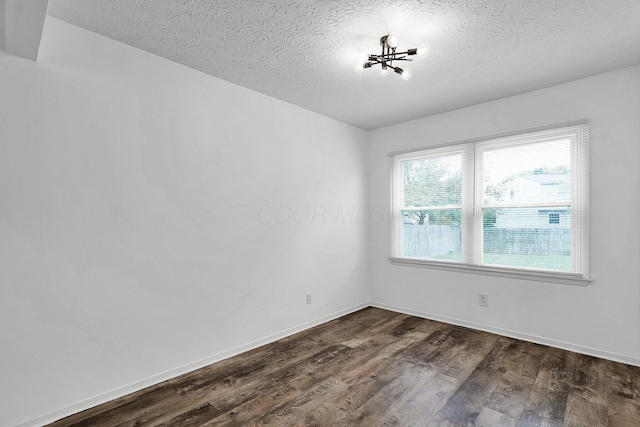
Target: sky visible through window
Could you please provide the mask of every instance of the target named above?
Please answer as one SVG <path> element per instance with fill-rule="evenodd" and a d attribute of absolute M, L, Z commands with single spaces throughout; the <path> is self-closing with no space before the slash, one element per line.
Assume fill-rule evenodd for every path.
<path fill-rule="evenodd" d="M 559 169 L 563 167 L 568 171 L 570 167 L 570 140 L 566 138 L 565 139 L 555 140 L 547 142 L 522 145 L 488 151 L 484 153 L 483 161 L 485 185 L 496 185 L 508 178 L 515 175 L 534 172 L 537 169 L 546 169 L 550 170 Z"/>
<path fill-rule="evenodd" d="M 557 170 L 564 167 L 568 171 L 570 167 L 570 142 L 567 138 L 540 143 L 524 144 L 510 147 L 487 150 L 484 154 L 483 161 L 485 184 L 496 185 L 511 176 L 528 173 L 533 173 L 536 169 Z M 460 172 L 461 160 L 460 156 L 440 156 L 436 158 L 439 166 L 448 172 L 439 179 L 445 181 Z"/>

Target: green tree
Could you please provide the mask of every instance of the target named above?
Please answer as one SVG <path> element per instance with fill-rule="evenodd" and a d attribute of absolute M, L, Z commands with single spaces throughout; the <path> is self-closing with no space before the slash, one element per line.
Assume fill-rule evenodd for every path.
<path fill-rule="evenodd" d="M 512 175 L 495 184 L 489 184 L 484 187 L 484 204 L 492 204 L 501 202 L 509 191 L 512 183 L 517 176 Z M 503 210 L 494 208 L 483 209 L 483 228 L 493 228 L 496 224 L 498 214 Z"/>
<path fill-rule="evenodd" d="M 441 158 L 435 158 L 404 162 L 404 193 L 405 207 L 423 207 L 451 205 L 461 205 L 462 183 L 461 171 L 453 171 L 443 163 Z M 426 209 L 409 213 L 415 222 L 421 225 L 427 221 L 432 224 L 461 225 L 460 210 L 430 210 Z"/>
<path fill-rule="evenodd" d="M 483 212 L 483 227 L 486 228 L 494 228 L 496 224 L 497 218 L 497 216 L 500 210 L 492 208 L 488 208 L 490 209 L 484 209 Z"/>

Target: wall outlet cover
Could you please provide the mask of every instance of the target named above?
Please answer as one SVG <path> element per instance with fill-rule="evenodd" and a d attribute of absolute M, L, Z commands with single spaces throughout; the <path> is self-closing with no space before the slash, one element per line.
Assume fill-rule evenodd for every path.
<path fill-rule="evenodd" d="M 479 294 L 479 305 L 484 307 L 488 307 L 488 294 Z"/>

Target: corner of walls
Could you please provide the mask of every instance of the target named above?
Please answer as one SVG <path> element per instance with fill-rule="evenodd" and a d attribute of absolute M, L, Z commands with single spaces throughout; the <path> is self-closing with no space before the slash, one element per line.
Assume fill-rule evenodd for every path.
<path fill-rule="evenodd" d="M 462 319 L 449 317 L 434 313 L 393 305 L 371 301 L 370 306 L 436 321 L 483 331 L 499 335 L 557 348 L 591 356 L 640 367 L 640 357 L 629 355 L 621 354 L 600 349 L 582 346 L 569 341 L 561 341 L 508 329 L 496 327 L 483 323 L 478 323 Z"/>
<path fill-rule="evenodd" d="M 0 0 L 0 21 L 2 24 L 2 29 L 0 37 L 0 49 L 4 49 L 8 53 L 27 59 L 33 60 L 37 59 L 48 3 L 48 0 L 31 0 L 27 1 L 19 0 Z"/>
<path fill-rule="evenodd" d="M 365 135 L 365 155 L 363 158 L 365 162 L 366 183 L 365 192 L 366 190 L 367 213 L 366 259 L 367 263 L 366 276 L 366 293 L 367 301 L 371 302 L 375 300 L 373 290 L 374 276 L 372 244 L 374 237 L 373 233 L 376 226 L 379 226 L 380 222 L 386 222 L 388 214 L 385 207 L 377 203 L 372 203 L 372 193 L 375 187 L 372 183 L 372 160 L 375 155 L 373 148 L 373 130 L 368 130 Z"/>
<path fill-rule="evenodd" d="M 330 321 L 370 306 L 366 303 L 363 303 L 282 331 L 246 344 L 227 350 L 151 376 L 92 397 L 86 398 L 81 401 L 53 412 L 35 417 L 16 425 L 15 427 L 38 427 L 43 426 L 83 411 L 119 398 L 146 388 L 177 377 L 254 349 L 313 327 L 318 326 Z"/>

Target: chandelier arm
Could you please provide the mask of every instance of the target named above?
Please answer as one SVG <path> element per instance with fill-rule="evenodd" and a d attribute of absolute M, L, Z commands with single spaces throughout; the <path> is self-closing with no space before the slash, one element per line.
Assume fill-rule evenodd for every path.
<path fill-rule="evenodd" d="M 372 61 L 372 60 L 385 61 L 401 60 L 408 61 L 412 61 L 414 60 L 405 56 L 401 56 L 381 55 L 369 55 L 369 60 Z"/>
<path fill-rule="evenodd" d="M 412 55 L 416 53 L 411 53 L 409 52 L 414 50 L 415 49 L 412 49 L 408 50 L 404 52 L 399 52 L 395 55 Z"/>

